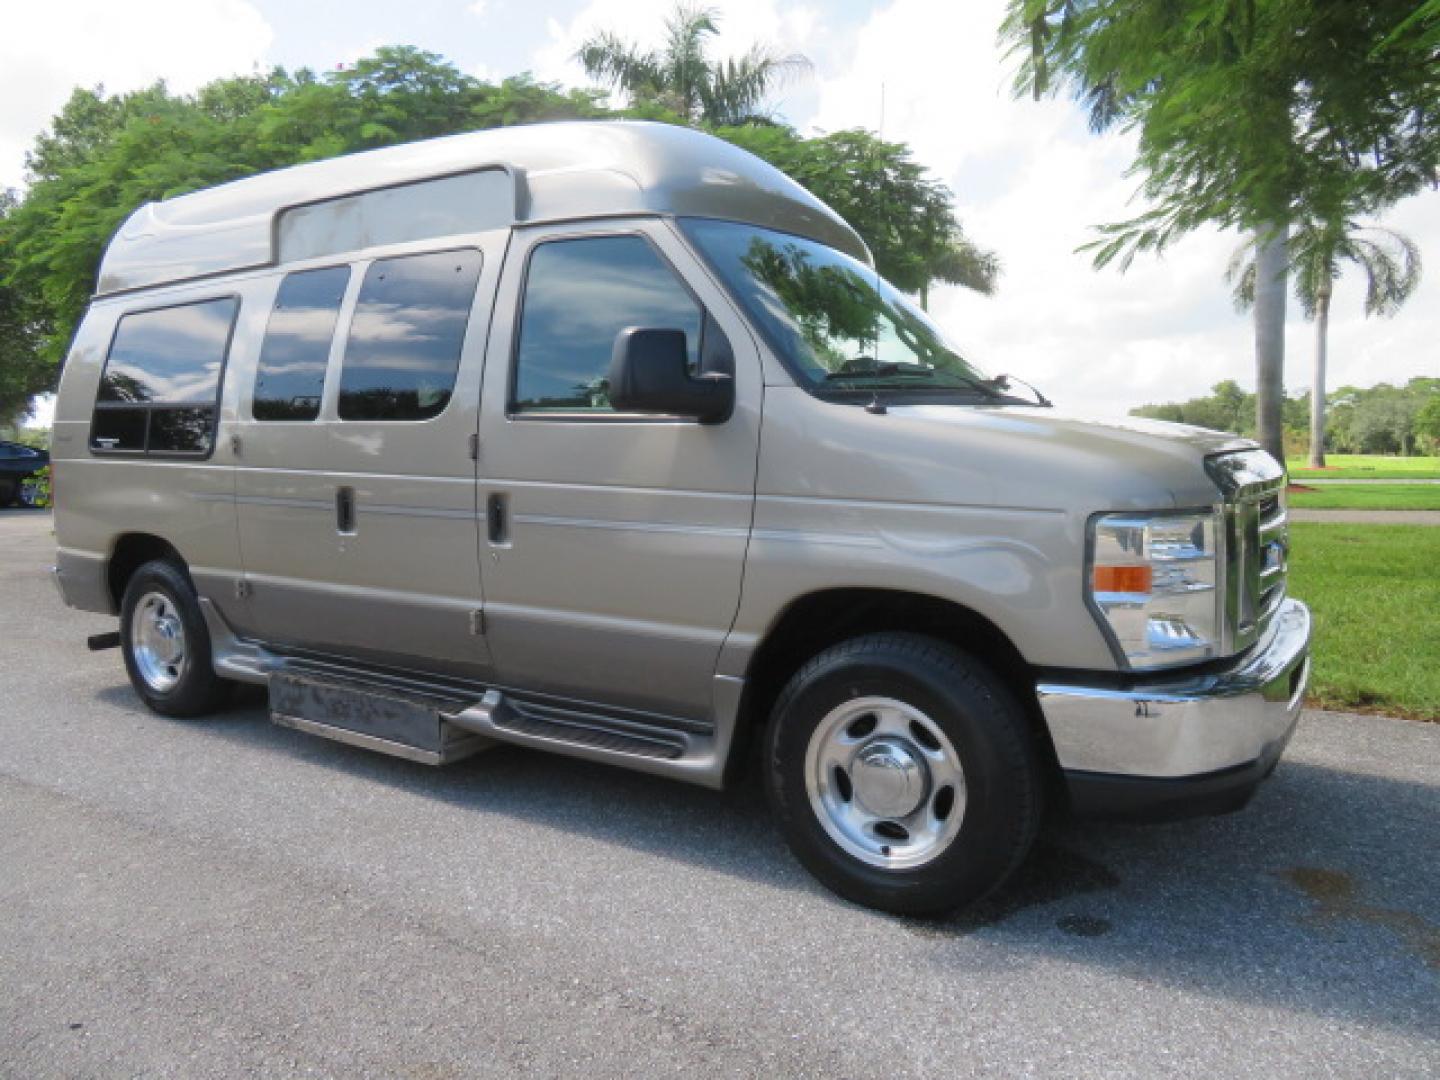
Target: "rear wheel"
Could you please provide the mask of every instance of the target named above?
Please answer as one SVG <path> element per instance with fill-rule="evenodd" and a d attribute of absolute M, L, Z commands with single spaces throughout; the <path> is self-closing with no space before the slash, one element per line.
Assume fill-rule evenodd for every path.
<path fill-rule="evenodd" d="M 122 650 L 128 674 L 137 694 L 153 710 L 166 716 L 195 717 L 217 710 L 225 701 L 230 685 L 213 671 L 209 634 L 192 585 L 184 570 L 171 561 L 157 560 L 142 565 L 130 578 L 122 600 L 120 625 Z"/>
<path fill-rule="evenodd" d="M 13 501 L 18 490 L 19 483 L 18 481 L 6 478 L 7 479 L 0 479 L 0 508 L 8 507 Z"/>
<path fill-rule="evenodd" d="M 1041 778 L 1025 713 L 1005 684 L 980 662 L 945 643 L 918 635 L 887 633 L 861 637 L 826 650 L 799 670 L 779 697 L 771 722 L 766 785 L 779 823 L 798 859 L 829 888 L 858 903 L 901 914 L 935 914 L 976 901 L 1003 882 L 1029 852 L 1041 815 Z"/>

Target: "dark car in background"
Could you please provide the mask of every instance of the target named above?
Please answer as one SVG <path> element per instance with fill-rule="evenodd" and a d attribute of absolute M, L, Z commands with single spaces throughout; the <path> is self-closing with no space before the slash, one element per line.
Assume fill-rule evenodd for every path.
<path fill-rule="evenodd" d="M 50 459 L 48 452 L 16 442 L 0 441 L 0 507 L 7 507 L 13 503 L 26 501 L 24 497 L 25 481 L 47 466 Z"/>

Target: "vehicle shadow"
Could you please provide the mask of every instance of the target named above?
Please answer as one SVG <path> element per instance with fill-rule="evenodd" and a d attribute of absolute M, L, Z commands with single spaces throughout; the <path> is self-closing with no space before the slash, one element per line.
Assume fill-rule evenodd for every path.
<path fill-rule="evenodd" d="M 1157 826 L 1058 820 L 1047 825 L 1030 859 L 1000 891 L 963 913 L 932 921 L 875 916 L 878 930 L 900 929 L 921 962 L 958 977 L 975 955 L 955 946 L 965 941 L 1112 969 L 1251 1006 L 1292 1009 L 1432 1036 L 1440 1004 L 1440 891 L 1434 890 L 1433 869 L 1440 864 L 1440 788 L 1287 760 L 1244 813 Z M 230 711 L 189 728 L 197 739 L 219 738 L 483 813 L 566 830 L 804 895 L 803 902 L 849 906 L 820 887 L 794 862 L 771 823 L 755 779 L 720 793 L 556 755 L 503 746 L 440 770 L 303 735 L 268 723 L 262 690 L 247 688 Z M 117 686 L 98 695 L 113 705 L 140 710 L 128 687 Z"/>

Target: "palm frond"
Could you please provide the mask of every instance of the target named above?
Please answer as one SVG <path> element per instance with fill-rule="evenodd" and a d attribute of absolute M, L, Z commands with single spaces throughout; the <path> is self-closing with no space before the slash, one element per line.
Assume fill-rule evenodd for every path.
<path fill-rule="evenodd" d="M 757 44 L 739 59 L 730 59 L 712 66 L 704 100 L 705 114 L 713 123 L 728 124 L 742 123 L 762 115 L 761 106 L 769 94 L 792 79 L 811 70 L 810 60 L 799 53 L 779 57 Z"/>
<path fill-rule="evenodd" d="M 780 56 L 757 44 L 739 59 L 711 62 L 707 51 L 708 41 L 718 33 L 718 10 L 682 3 L 667 17 L 665 43 L 659 50 L 648 51 L 609 32 L 601 32 L 586 40 L 574 55 L 590 78 L 626 93 L 633 104 L 646 101 L 660 103 L 693 123 L 732 124 L 768 119 L 761 109 L 768 94 L 801 72 L 810 70 L 810 60 L 798 54 Z"/>
<path fill-rule="evenodd" d="M 602 31 L 586 40 L 573 56 L 581 64 L 587 75 L 612 89 L 619 89 L 632 97 L 650 95 L 659 90 L 661 79 L 660 59 L 654 52 L 646 51 L 608 31 Z"/>
<path fill-rule="evenodd" d="M 1254 306 L 1256 284 L 1255 241 L 1254 237 L 1248 237 L 1233 251 L 1225 272 L 1225 279 L 1232 287 L 1232 300 L 1238 312 L 1245 312 Z"/>
<path fill-rule="evenodd" d="M 661 55 L 664 71 L 663 86 L 674 109 L 693 121 L 700 119 L 704 111 L 704 103 L 713 75 L 706 53 L 706 39 L 718 34 L 718 14 L 714 9 L 680 5 L 666 21 L 666 42 Z"/>
<path fill-rule="evenodd" d="M 1322 303 L 1328 302 L 1344 262 L 1360 268 L 1366 283 L 1365 315 L 1387 317 L 1394 315 L 1417 289 L 1423 269 L 1420 249 L 1414 240 L 1395 230 L 1345 220 L 1319 221 L 1312 219 L 1296 222 L 1288 242 L 1289 270 L 1294 294 L 1307 318 L 1314 318 Z M 1235 252 L 1226 271 L 1226 280 L 1233 285 L 1232 294 L 1238 310 L 1248 310 L 1254 299 L 1254 239 L 1244 242 Z"/>
<path fill-rule="evenodd" d="M 1362 268 L 1366 278 L 1365 314 L 1392 317 L 1412 295 L 1419 283 L 1422 271 L 1422 261 L 1418 245 L 1408 236 L 1391 229 L 1373 227 L 1364 231 L 1377 239 L 1361 234 L 1352 238 L 1348 258 Z"/>

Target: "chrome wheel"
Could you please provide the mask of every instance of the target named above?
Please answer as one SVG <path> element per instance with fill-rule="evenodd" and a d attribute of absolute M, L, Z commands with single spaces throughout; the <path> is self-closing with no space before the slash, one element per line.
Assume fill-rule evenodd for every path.
<path fill-rule="evenodd" d="M 131 650 L 136 669 L 149 688 L 159 693 L 167 693 L 179 683 L 186 664 L 186 643 L 183 623 L 173 600 L 166 593 L 151 591 L 144 594 L 134 608 L 130 628 Z"/>
<path fill-rule="evenodd" d="M 806 754 L 805 779 L 811 807 L 828 835 L 848 853 L 870 865 L 894 870 L 916 868 L 940 856 L 958 834 L 966 806 L 966 786 L 959 756 L 943 730 L 922 711 L 904 702 L 884 697 L 862 697 L 845 702 L 824 716 L 811 736 Z"/>

